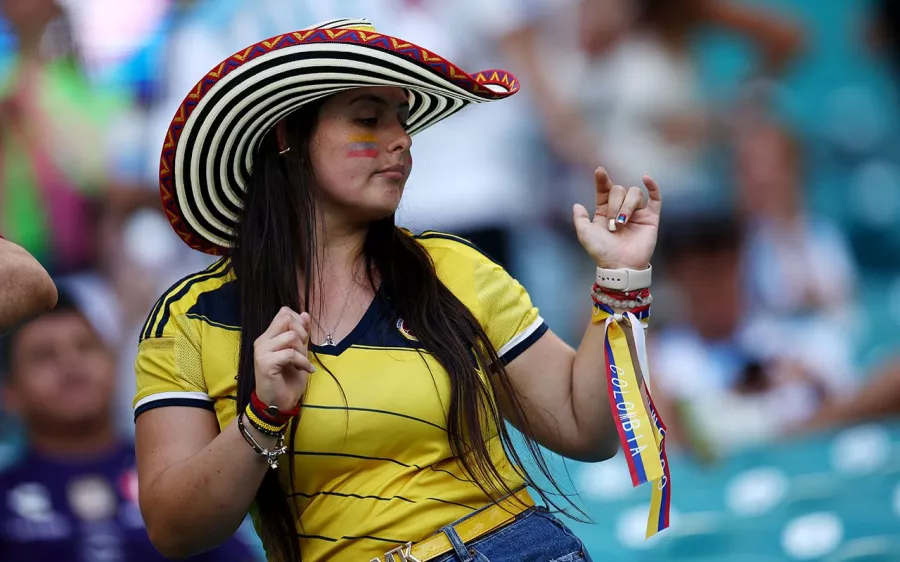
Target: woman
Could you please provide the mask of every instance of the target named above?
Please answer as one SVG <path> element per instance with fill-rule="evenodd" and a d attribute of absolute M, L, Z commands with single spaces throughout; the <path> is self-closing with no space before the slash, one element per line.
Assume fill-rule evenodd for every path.
<path fill-rule="evenodd" d="M 502 269 L 463 240 L 434 232 L 415 237 L 392 223 L 411 167 L 411 135 L 473 103 L 502 99 L 518 90 L 516 78 L 500 70 L 469 75 L 433 53 L 379 33 L 364 20 L 337 20 L 251 46 L 210 72 L 189 96 L 175 118 L 162 154 L 161 191 L 173 228 L 192 247 L 226 257 L 203 272 L 177 283 L 155 306 L 145 326 L 136 363 L 138 390 L 135 406 L 141 506 L 151 538 L 163 553 L 177 558 L 212 547 L 231 535 L 250 509 L 271 560 L 587 560 L 582 543 L 523 490 L 528 481 L 511 446 L 504 419 L 521 429 L 534 449 L 538 443 L 576 460 L 600 461 L 614 454 L 617 428 L 631 449 L 637 482 L 650 479 L 667 498 L 663 456 L 657 450 L 664 428 L 655 416 L 656 432 L 645 414 L 638 381 L 626 366 L 629 342 L 616 319 L 629 319 L 637 350 L 643 349 L 640 319 L 648 314 L 649 259 L 655 246 L 660 202 L 658 186 L 646 177 L 651 202 L 643 203 L 641 189 L 613 186 L 603 170 L 597 172 L 598 214 L 592 222 L 583 206 L 573 213 L 579 238 L 599 265 L 594 321 L 577 353 L 547 330 L 524 290 Z M 632 400 L 616 406 L 625 421 L 616 425 L 602 403 L 611 395 L 621 402 L 633 392 Z M 666 526 L 664 508 L 653 530 Z M 610 303 L 624 308 L 615 318 Z"/>

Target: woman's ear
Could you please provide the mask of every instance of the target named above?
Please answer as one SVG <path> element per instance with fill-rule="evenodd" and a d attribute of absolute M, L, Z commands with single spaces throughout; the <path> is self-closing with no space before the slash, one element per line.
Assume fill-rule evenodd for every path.
<path fill-rule="evenodd" d="M 275 125 L 275 131 L 278 148 L 279 152 L 283 153 L 288 150 L 290 146 L 287 140 L 287 124 L 286 119 L 282 119 Z"/>

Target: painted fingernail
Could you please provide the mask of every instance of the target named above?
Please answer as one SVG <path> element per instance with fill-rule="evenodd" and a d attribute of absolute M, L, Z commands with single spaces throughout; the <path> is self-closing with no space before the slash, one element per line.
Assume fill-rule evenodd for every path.
<path fill-rule="evenodd" d="M 609 231 L 615 232 L 616 230 L 616 220 L 611 218 L 610 220 L 609 218 L 609 223 L 608 227 Z"/>
<path fill-rule="evenodd" d="M 624 225 L 627 221 L 627 214 L 622 213 L 618 216 L 617 221 L 618 224 L 622 224 Z"/>

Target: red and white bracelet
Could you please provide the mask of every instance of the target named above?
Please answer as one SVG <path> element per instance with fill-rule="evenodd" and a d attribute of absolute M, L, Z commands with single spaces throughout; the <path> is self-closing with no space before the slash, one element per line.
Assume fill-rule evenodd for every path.
<path fill-rule="evenodd" d="M 603 288 L 596 284 L 592 288 L 592 297 L 595 304 L 602 305 L 622 310 L 634 310 L 643 308 L 649 306 L 652 302 L 652 296 L 649 289 L 645 289 L 638 291 L 625 292 L 613 291 Z"/>

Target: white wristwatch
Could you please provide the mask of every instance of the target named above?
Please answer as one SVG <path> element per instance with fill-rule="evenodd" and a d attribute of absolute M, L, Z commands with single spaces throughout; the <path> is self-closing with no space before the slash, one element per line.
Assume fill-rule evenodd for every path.
<path fill-rule="evenodd" d="M 620 269 L 606 269 L 598 267 L 596 274 L 596 283 L 601 287 L 607 289 L 626 292 L 644 289 L 651 286 L 652 265 L 643 270 L 637 270 L 624 268 Z"/>

